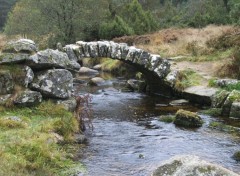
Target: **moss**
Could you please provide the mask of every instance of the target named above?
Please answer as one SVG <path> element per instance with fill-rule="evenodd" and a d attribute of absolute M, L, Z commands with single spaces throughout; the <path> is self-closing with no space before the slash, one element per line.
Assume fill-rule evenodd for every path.
<path fill-rule="evenodd" d="M 162 115 L 161 117 L 160 115 L 159 121 L 167 123 L 171 123 L 175 120 L 175 116 L 171 115 Z"/>
<path fill-rule="evenodd" d="M 200 113 L 201 113 L 212 116 L 216 117 L 221 116 L 221 113 L 222 109 L 220 108 L 211 108 L 209 109 L 200 111 Z"/>
<path fill-rule="evenodd" d="M 228 97 L 228 99 L 232 102 L 236 101 L 240 101 L 240 91 L 233 90 Z"/>
<path fill-rule="evenodd" d="M 27 126 L 27 124 L 21 120 L 13 120 L 10 118 L 4 117 L 6 118 L 0 118 L 0 128 L 5 129 L 11 129 L 22 128 L 26 128 Z"/>
<path fill-rule="evenodd" d="M 238 151 L 234 153 L 233 157 L 236 161 L 240 161 L 240 151 Z"/>
<path fill-rule="evenodd" d="M 200 116 L 199 116 L 195 113 L 188 111 L 180 109 L 180 110 L 177 111 L 175 121 L 174 119 L 174 124 L 185 127 L 198 127 L 202 126 L 203 122 Z"/>

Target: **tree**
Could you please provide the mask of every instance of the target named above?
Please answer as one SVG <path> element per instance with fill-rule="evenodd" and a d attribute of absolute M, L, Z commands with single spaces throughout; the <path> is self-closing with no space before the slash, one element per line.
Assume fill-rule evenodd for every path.
<path fill-rule="evenodd" d="M 5 23 L 7 16 L 8 13 L 11 9 L 14 4 L 15 4 L 16 0 L 0 0 L 0 30 L 2 29 Z"/>
<path fill-rule="evenodd" d="M 132 0 L 132 2 L 127 5 L 122 11 L 121 15 L 122 17 L 133 30 L 134 30 L 135 34 L 142 34 L 156 30 L 158 26 L 157 23 L 152 15 L 149 11 L 144 11 L 141 5 L 138 1 L 139 0 Z"/>
<path fill-rule="evenodd" d="M 101 39 L 111 39 L 115 37 L 118 37 L 126 35 L 132 35 L 134 34 L 134 30 L 119 16 L 115 16 L 113 21 L 107 22 L 109 23 L 104 23 L 100 28 L 100 34 L 99 34 Z"/>
<path fill-rule="evenodd" d="M 86 1 L 82 0 L 41 0 L 37 1 L 33 0 L 20 0 L 16 5 L 11 13 L 10 13 L 8 21 L 5 28 L 5 32 L 8 34 L 20 34 L 24 35 L 28 34 L 29 37 L 38 37 L 38 39 L 47 38 L 48 41 L 50 41 L 50 45 L 54 45 L 58 42 L 62 42 L 63 44 L 72 43 L 79 39 L 84 40 L 88 39 L 93 40 L 95 36 L 98 36 L 98 29 L 101 23 L 107 15 L 106 8 L 108 4 L 106 0 L 99 1 L 91 0 Z"/>

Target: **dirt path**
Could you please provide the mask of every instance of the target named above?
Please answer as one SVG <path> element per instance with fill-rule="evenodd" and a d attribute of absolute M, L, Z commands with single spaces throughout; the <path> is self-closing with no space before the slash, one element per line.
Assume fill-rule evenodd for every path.
<path fill-rule="evenodd" d="M 195 71 L 198 74 L 204 78 L 202 83 L 201 84 L 206 86 L 208 85 L 208 81 L 213 77 L 217 77 L 215 75 L 217 71 L 218 67 L 221 63 L 223 61 L 213 61 L 199 62 L 181 61 L 182 62 L 174 61 L 170 61 L 171 65 L 171 69 L 174 70 L 182 70 L 191 69 Z"/>

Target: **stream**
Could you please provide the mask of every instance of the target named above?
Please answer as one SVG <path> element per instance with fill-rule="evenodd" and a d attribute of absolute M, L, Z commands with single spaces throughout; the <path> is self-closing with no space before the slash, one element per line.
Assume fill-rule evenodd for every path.
<path fill-rule="evenodd" d="M 190 105 L 182 107 L 166 106 L 156 106 L 156 104 L 167 105 L 172 99 L 166 98 L 159 96 L 149 96 L 141 93 L 131 92 L 122 92 L 119 82 L 123 81 L 123 78 L 116 78 L 109 76 L 107 82 L 102 86 L 89 87 L 85 84 L 81 85 L 76 85 L 75 89 L 80 94 L 89 93 L 93 96 L 92 107 L 94 111 L 93 123 L 94 129 L 87 129 L 86 134 L 88 140 L 84 147 L 79 151 L 80 161 L 86 168 L 86 173 L 78 175 L 82 176 L 149 176 L 163 162 L 174 156 L 181 155 L 194 155 L 212 163 L 220 165 L 239 174 L 240 174 L 240 163 L 231 158 L 233 154 L 240 149 L 240 139 L 232 135 L 207 127 L 211 121 L 216 121 L 216 118 L 204 115 L 200 115 L 205 122 L 203 127 L 195 129 L 188 129 L 176 127 L 174 124 L 161 122 L 158 119 L 160 115 L 169 114 L 174 114 L 177 110 L 181 108 L 195 112 L 199 111 L 202 108 L 195 105 Z"/>

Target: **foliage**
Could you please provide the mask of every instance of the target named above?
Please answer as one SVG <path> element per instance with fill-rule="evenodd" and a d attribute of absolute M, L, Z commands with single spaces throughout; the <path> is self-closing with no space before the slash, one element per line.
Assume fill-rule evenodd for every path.
<path fill-rule="evenodd" d="M 7 18 L 7 15 L 10 10 L 12 7 L 16 2 L 16 0 L 0 0 L 0 5 L 1 3 L 0 10 L 0 32 L 1 30 L 2 29 Z"/>
<path fill-rule="evenodd" d="M 154 18 L 149 11 L 144 11 L 141 5 L 138 1 L 139 0 L 133 0 L 131 3 L 127 4 L 127 5 L 123 10 L 122 14 L 123 18 L 134 31 L 134 33 L 139 35 L 142 34 L 150 32 L 156 30 L 158 26 Z"/>
<path fill-rule="evenodd" d="M 181 90 L 180 91 L 188 87 L 193 86 L 199 85 L 201 81 L 203 78 L 194 71 L 191 69 L 187 69 L 182 71 L 179 73 L 178 79 L 175 84 L 175 87 L 173 87 L 177 90 Z"/>
<path fill-rule="evenodd" d="M 160 115 L 159 121 L 167 123 L 171 123 L 175 120 L 175 116 L 171 115 L 162 115 L 161 117 Z"/>
<path fill-rule="evenodd" d="M 107 22 L 108 23 L 103 23 L 100 27 L 100 29 L 99 34 L 100 38 L 105 39 L 111 39 L 115 37 L 118 37 L 128 35 L 133 35 L 134 33 L 133 29 L 119 16 L 116 16 L 113 21 Z"/>
<path fill-rule="evenodd" d="M 202 109 L 201 113 L 212 116 L 217 117 L 221 116 L 221 113 L 222 109 L 220 108 L 209 108 L 211 109 L 203 110 Z"/>

